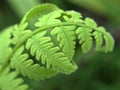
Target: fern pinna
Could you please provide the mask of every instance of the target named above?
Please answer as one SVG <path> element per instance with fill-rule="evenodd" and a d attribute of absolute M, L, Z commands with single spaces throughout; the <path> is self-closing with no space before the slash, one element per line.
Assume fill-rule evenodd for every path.
<path fill-rule="evenodd" d="M 114 42 L 113 38 L 111 36 L 108 32 L 106 32 L 104 27 L 98 27 L 96 23 L 93 19 L 87 17 L 87 18 L 83 19 L 81 14 L 75 11 L 64 11 L 60 9 L 56 6 L 52 4 L 43 4 L 32 9 L 24 16 L 20 23 L 10 27 L 6 28 L 0 35 L 0 85 L 0 89 L 5 90 L 27 90 L 29 89 L 27 85 L 23 83 L 23 76 L 28 77 L 32 79 L 39 80 L 41 80 L 52 77 L 57 74 L 60 73 L 66 74 L 70 74 L 76 70 L 78 66 L 74 63 L 73 58 L 75 51 L 75 46 L 78 41 L 79 45 L 84 53 L 88 52 L 93 47 L 93 43 L 95 40 L 96 44 L 95 49 L 97 51 L 101 51 L 108 52 L 113 50 Z"/>

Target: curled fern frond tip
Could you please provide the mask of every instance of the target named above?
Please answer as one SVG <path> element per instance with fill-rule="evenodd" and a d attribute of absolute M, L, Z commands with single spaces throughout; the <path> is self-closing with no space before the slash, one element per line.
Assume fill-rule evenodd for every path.
<path fill-rule="evenodd" d="M 33 8 L 33 9 L 27 12 L 21 21 L 22 22 L 18 25 L 13 26 L 8 29 L 4 30 L 4 32 L 0 34 L 0 42 L 2 42 L 2 44 L 0 44 L 0 79 L 3 74 L 5 69 L 9 67 L 9 71 L 6 72 L 9 74 L 5 75 L 5 77 L 9 77 L 9 75 L 13 72 L 9 72 L 13 70 L 14 70 L 14 72 L 26 77 L 37 80 L 43 80 L 47 78 L 50 78 L 60 73 L 65 74 L 70 74 L 76 70 L 77 66 L 72 59 L 76 51 L 76 43 L 79 43 L 79 48 L 80 46 L 84 54 L 90 51 L 93 46 L 95 46 L 95 50 L 97 51 L 101 51 L 108 52 L 112 51 L 114 46 L 114 40 L 111 35 L 107 32 L 106 32 L 105 28 L 97 26 L 96 22 L 92 19 L 91 18 L 87 18 L 83 19 L 81 14 L 79 12 L 73 11 L 66 11 L 59 9 L 56 5 L 50 4 L 44 4 Z M 18 80 L 18 89 L 22 82 Z M 21 90 L 26 90 L 26 86 L 25 88 Z M 7 84 L 10 81 L 6 81 Z M 95 45 L 93 45 L 94 43 L 95 41 Z M 14 79 L 13 77 L 13 81 L 14 83 Z M 4 82 L 2 81 L 0 80 L 0 82 Z M 4 38 L 5 40 L 2 39 Z"/>

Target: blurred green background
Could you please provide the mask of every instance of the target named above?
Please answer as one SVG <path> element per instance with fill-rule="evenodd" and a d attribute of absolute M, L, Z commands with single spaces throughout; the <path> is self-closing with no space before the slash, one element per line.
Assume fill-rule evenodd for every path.
<path fill-rule="evenodd" d="M 60 7 L 61 9 L 68 10 L 75 10 L 81 13 L 85 17 L 90 17 L 94 19 L 100 26 L 104 26 L 107 30 L 109 32 L 112 34 L 115 40 L 115 47 L 113 52 L 105 54 L 100 52 L 94 52 L 94 50 L 90 50 L 92 51 L 84 55 L 79 49 L 79 47 L 76 48 L 76 53 L 74 57 L 75 60 L 79 67 L 77 71 L 68 76 L 64 75 L 58 75 L 50 79 L 43 81 L 38 81 L 30 80 L 25 78 L 26 82 L 28 82 L 33 89 L 36 90 L 120 90 L 120 0 L 0 0 L 0 31 L 9 26 L 14 24 L 19 23 L 24 14 L 31 8 L 39 4 L 46 3 L 53 3 Z"/>

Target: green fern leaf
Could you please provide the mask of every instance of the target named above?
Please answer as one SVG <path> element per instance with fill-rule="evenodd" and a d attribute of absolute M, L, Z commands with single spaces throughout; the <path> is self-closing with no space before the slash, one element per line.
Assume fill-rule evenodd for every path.
<path fill-rule="evenodd" d="M 86 18 L 84 22 L 84 25 L 76 30 L 76 34 L 78 35 L 79 42 L 82 46 L 81 47 L 84 53 L 88 52 L 92 47 L 93 37 L 96 41 L 96 50 L 98 51 L 102 51 L 106 52 L 111 51 L 113 50 L 114 42 L 114 41 L 111 35 L 107 32 L 106 32 L 105 28 L 101 27 L 97 27 L 97 25 L 93 19 L 87 18 Z M 105 45 L 103 45 L 104 39 L 105 41 Z"/>
<path fill-rule="evenodd" d="M 7 66 L 1 74 L 0 72 L 0 89 L 3 90 L 28 90 L 28 86 L 25 84 L 23 84 L 23 79 L 22 78 L 18 78 L 17 75 L 17 73 L 13 71 L 14 72 L 10 72 L 10 68 L 8 67 Z"/>
<path fill-rule="evenodd" d="M 29 29 L 35 29 L 36 28 L 35 25 L 36 21 L 37 22 L 39 18 L 52 12 L 58 10 L 60 10 L 56 5 L 52 4 L 43 4 L 41 5 L 40 5 L 31 9 L 31 10 L 27 12 L 25 16 L 23 18 L 20 24 L 23 24 L 27 22 L 28 24 Z"/>
<path fill-rule="evenodd" d="M 16 44 L 20 41 L 26 37 L 28 36 L 26 35 L 28 35 L 32 32 L 29 30 L 25 30 L 28 25 L 28 23 L 26 23 L 22 25 L 17 25 L 13 26 L 12 34 L 14 38 L 12 38 L 12 44 Z"/>
<path fill-rule="evenodd" d="M 96 44 L 96 49 L 94 50 L 99 51 L 101 49 L 103 42 L 103 40 L 102 33 L 101 33 L 98 31 L 97 31 L 93 33 L 94 38 L 95 36 Z"/>
<path fill-rule="evenodd" d="M 75 31 L 74 33 L 75 26 L 60 26 L 62 27 L 57 27 L 52 30 L 51 33 L 52 35 L 56 35 L 57 33 L 57 37 L 56 37 L 59 42 L 60 49 L 61 48 L 63 48 L 63 51 L 70 61 L 71 59 L 72 61 L 73 54 L 74 56 L 75 42 Z"/>
<path fill-rule="evenodd" d="M 52 4 L 43 4 L 32 9 L 24 16 L 20 24 L 18 25 L 12 26 L 0 34 L 0 46 L 0 88 L 7 90 L 8 90 L 8 85 L 5 89 L 6 83 L 11 86 L 12 90 L 21 90 L 25 90 L 28 88 L 23 84 L 22 86 L 23 81 L 17 77 L 17 75 L 26 76 L 33 79 L 38 80 L 43 80 L 47 78 L 49 78 L 59 73 L 68 74 L 72 73 L 73 72 L 77 69 L 77 65 L 74 63 L 73 58 L 75 51 L 75 47 L 78 40 L 81 47 L 81 48 L 84 53 L 89 52 L 92 47 L 94 41 L 95 39 L 96 44 L 95 48 L 97 51 L 101 51 L 108 52 L 113 50 L 114 45 L 114 41 L 111 35 L 102 27 L 98 27 L 96 23 L 93 19 L 89 18 L 82 19 L 82 15 L 79 13 L 75 11 L 64 11 L 60 9 L 56 6 Z M 11 76 L 12 78 L 5 81 L 3 81 L 7 78 L 10 78 Z M 9 69 L 6 68 L 10 65 Z M 10 71 L 14 69 L 14 72 Z M 14 84 L 13 86 L 11 85 Z"/>
<path fill-rule="evenodd" d="M 113 50 L 114 44 L 114 40 L 112 36 L 107 32 L 106 32 L 104 27 L 98 27 L 98 31 L 102 33 L 103 33 L 103 40 L 105 40 L 105 44 L 102 49 L 102 51 L 109 52 Z"/>
<path fill-rule="evenodd" d="M 75 22 L 79 23 L 83 22 L 82 18 L 81 20 L 82 16 L 79 12 L 73 11 L 65 11 L 63 17 L 65 21 L 70 22 L 74 22 L 75 24 Z"/>
<path fill-rule="evenodd" d="M 97 27 L 97 26 L 96 22 L 92 19 L 88 17 L 86 18 L 85 18 L 84 22 L 86 26 L 93 29 Z"/>
<path fill-rule="evenodd" d="M 68 74 L 76 69 L 76 66 L 73 65 L 73 67 L 69 60 L 65 57 L 64 53 L 60 52 L 60 48 L 59 47 L 55 47 L 53 42 L 51 42 L 51 38 L 49 37 L 42 36 L 44 32 L 41 32 L 41 34 L 38 34 L 33 36 L 29 39 L 28 40 L 26 44 L 26 48 L 29 50 L 30 50 L 31 55 L 34 55 L 32 56 L 36 55 L 36 59 L 39 60 L 41 60 L 41 63 L 45 65 L 46 63 L 46 67 L 49 68 L 51 67 L 58 72 L 67 73 L 68 73 Z M 71 66 L 72 69 L 68 71 L 70 71 L 71 72 L 64 71 L 67 69 L 61 69 L 60 70 L 60 66 L 61 65 L 61 67 L 62 68 L 69 68 L 67 67 L 68 65 Z M 64 62 L 65 62 L 67 63 L 62 65 L 62 64 L 57 64 L 58 63 L 62 62 L 61 63 L 63 62 L 61 61 L 63 58 Z M 59 65 L 58 67 L 57 65 L 58 65 Z"/>
<path fill-rule="evenodd" d="M 14 55 L 11 59 L 11 67 L 16 69 L 18 73 L 20 73 L 25 76 L 29 76 L 27 77 L 37 80 L 42 80 L 46 78 L 49 78 L 57 74 L 56 73 L 56 72 L 50 69 L 46 69 L 45 67 L 38 65 L 40 64 L 35 64 L 31 58 L 30 60 L 28 54 L 24 53 L 23 54 L 24 48 L 23 46 L 17 50 Z"/>
<path fill-rule="evenodd" d="M 43 16 L 40 18 L 39 17 L 39 22 L 35 23 L 35 26 L 38 27 L 44 26 L 52 24 L 61 23 L 61 21 L 57 19 L 57 18 L 61 16 L 61 13 L 64 11 L 60 10 L 55 10 L 57 11 L 54 11 L 48 14 Z"/>
<path fill-rule="evenodd" d="M 91 33 L 92 29 L 83 27 L 81 27 L 76 30 L 76 34 L 78 34 L 79 43 L 83 46 L 81 46 L 83 52 L 85 53 L 89 51 L 91 49 L 92 45 L 92 36 L 91 38 L 92 34 Z"/>

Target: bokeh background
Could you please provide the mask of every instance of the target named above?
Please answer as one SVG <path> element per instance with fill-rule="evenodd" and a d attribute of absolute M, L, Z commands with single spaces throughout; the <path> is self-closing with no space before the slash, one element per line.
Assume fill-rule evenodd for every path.
<path fill-rule="evenodd" d="M 66 76 L 67 75 L 58 75 L 50 79 L 43 81 L 37 81 L 25 79 L 30 85 L 34 90 L 120 90 L 120 0 L 0 0 L 0 31 L 4 30 L 6 27 L 19 23 L 24 14 L 31 8 L 37 5 L 45 3 L 53 3 L 60 7 L 61 9 L 68 10 L 75 10 L 79 12 L 84 16 L 82 17 L 90 17 L 94 19 L 100 26 L 104 26 L 107 30 L 109 32 L 112 34 L 115 40 L 115 44 L 114 51 L 110 53 L 105 54 L 105 53 L 98 52 L 94 52 L 94 50 L 92 50 L 88 53 L 84 54 L 80 51 L 79 47 L 76 48 L 76 53 L 74 57 L 75 62 L 77 63 L 79 67 L 77 71 L 76 71 L 70 75 Z"/>

